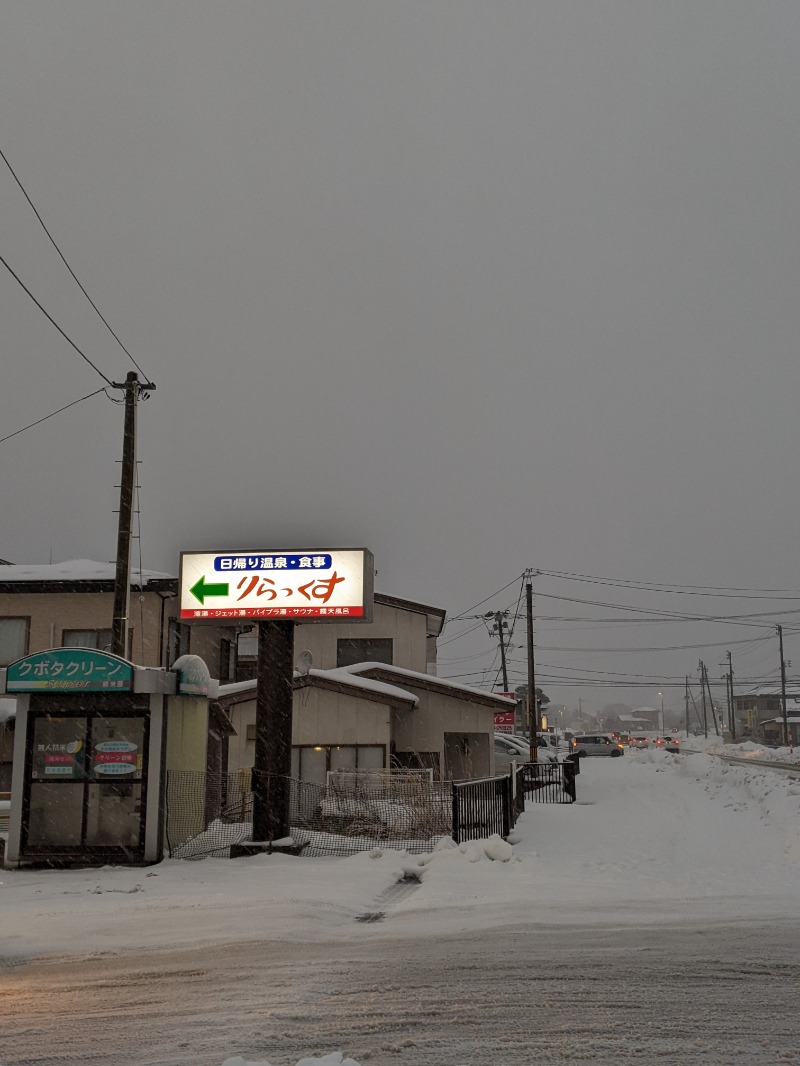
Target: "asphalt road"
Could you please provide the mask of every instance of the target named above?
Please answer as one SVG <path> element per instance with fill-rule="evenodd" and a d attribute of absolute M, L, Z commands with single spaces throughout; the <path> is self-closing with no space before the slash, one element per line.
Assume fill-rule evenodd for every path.
<path fill-rule="evenodd" d="M 113 955 L 9 963 L 0 973 L 0 1062 L 5 1066 L 114 1066 L 219 1066 L 228 1056 L 292 1066 L 302 1057 L 341 1050 L 365 1066 L 528 1064 L 699 1064 L 757 1066 L 800 1062 L 800 922 L 714 924 L 697 928 L 521 927 L 437 938 L 392 937 L 392 916 L 374 927 L 355 924 L 352 942 L 302 944 L 265 939 L 177 953 Z"/>

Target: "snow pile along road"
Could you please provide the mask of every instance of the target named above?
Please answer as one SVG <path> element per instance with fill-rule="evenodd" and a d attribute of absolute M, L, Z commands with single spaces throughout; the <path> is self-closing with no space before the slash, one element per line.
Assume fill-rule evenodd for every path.
<path fill-rule="evenodd" d="M 449 930 L 533 921 L 545 923 L 615 921 L 636 915 L 637 920 L 661 922 L 713 915 L 719 919 L 739 915 L 745 900 L 757 899 L 760 914 L 794 913 L 800 898 L 800 778 L 759 767 L 727 764 L 707 754 L 677 755 L 641 750 L 616 760 L 584 759 L 578 780 L 578 802 L 573 805 L 529 804 L 512 834 L 513 850 L 504 841 L 469 843 L 458 849 L 446 840 L 434 853 L 419 857 L 385 849 L 345 858 L 306 859 L 276 855 L 234 860 L 167 861 L 148 869 L 119 867 L 88 870 L 4 870 L 0 887 L 0 934 L 6 956 L 58 955 L 72 952 L 148 950 L 248 939 L 262 925 L 281 940 L 352 937 L 352 920 L 408 872 L 420 877 L 421 887 L 397 905 L 392 933 Z"/>
<path fill-rule="evenodd" d="M 666 924 L 672 944 L 681 929 L 681 950 L 692 953 L 692 930 L 736 924 L 738 944 L 748 923 L 781 923 L 787 934 L 800 909 L 800 778 L 752 764 L 728 764 L 707 753 L 674 755 L 642 750 L 618 759 L 585 758 L 577 780 L 578 802 L 571 805 L 529 804 L 508 842 L 495 838 L 458 845 L 444 838 L 434 852 L 419 856 L 377 849 L 348 858 L 305 859 L 282 855 L 190 862 L 172 859 L 148 869 L 4 870 L 0 876 L 0 987 L 6 985 L 11 1021 L 39 1045 L 76 1024 L 74 1013 L 47 1022 L 55 1001 L 73 988 L 75 998 L 117 995 L 116 974 L 130 973 L 154 988 L 144 1007 L 172 1038 L 171 1003 L 160 1004 L 162 987 L 197 1014 L 170 1058 L 145 1058 L 127 1061 L 217 1066 L 228 1056 L 225 1066 L 293 1065 L 301 1053 L 348 1049 L 301 1060 L 304 1066 L 358 1066 L 365 1041 L 331 1028 L 308 1043 L 295 1041 L 278 1056 L 273 1016 L 290 1020 L 337 977 L 314 974 L 323 959 L 358 956 L 363 974 L 378 960 L 411 958 L 431 969 L 429 989 L 438 989 L 439 951 L 464 952 L 469 967 L 493 945 L 544 940 L 578 950 L 582 968 L 589 964 L 588 945 L 606 930 L 615 939 L 657 942 Z M 242 981 L 254 965 L 271 997 L 255 1044 L 253 1021 L 263 1001 L 246 1006 Z M 39 1063 L 33 1045 L 23 1051 L 0 1040 L 0 1062 Z M 109 1038 L 128 1024 L 129 1000 L 121 984 L 117 1012 L 109 1023 Z M 221 1042 L 219 1027 L 237 1003 L 236 1042 Z M 280 964 L 285 980 L 273 988 L 261 958 Z M 387 1003 L 378 989 L 372 998 L 354 1000 L 365 1011 Z M 406 994 L 406 978 L 393 978 L 394 997 Z M 229 1058 L 236 1051 L 258 1048 L 271 1054 Z M 409 877 L 418 884 L 409 891 L 390 891 Z M 638 965 L 651 965 L 663 955 L 636 956 Z M 219 1010 L 214 1037 L 203 1033 Z M 513 963 L 506 946 L 501 954 L 511 975 Z M 364 923 L 355 919 L 372 912 L 380 920 Z M 680 981 L 680 969 L 658 979 Z M 104 1030 L 93 1014 L 96 1038 Z"/>

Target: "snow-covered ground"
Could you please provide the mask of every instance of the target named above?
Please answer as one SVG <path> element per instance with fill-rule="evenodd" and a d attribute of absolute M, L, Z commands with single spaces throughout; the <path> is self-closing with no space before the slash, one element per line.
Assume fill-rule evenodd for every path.
<path fill-rule="evenodd" d="M 535 923 L 540 927 L 659 926 L 796 918 L 800 912 L 800 777 L 754 765 L 730 765 L 707 753 L 673 755 L 643 750 L 618 759 L 585 759 L 577 780 L 578 802 L 573 805 L 529 805 L 511 837 L 512 849 L 496 839 L 457 846 L 445 839 L 435 852 L 420 857 L 384 850 L 343 858 L 307 859 L 276 855 L 234 860 L 166 861 L 155 867 L 58 871 L 4 870 L 0 875 L 0 949 L 13 993 L 13 976 L 33 960 L 148 954 L 153 961 L 182 949 L 205 947 L 222 952 L 230 945 L 262 937 L 299 945 L 360 939 L 380 950 L 381 940 L 442 936 Z M 397 894 L 381 923 L 359 923 L 353 920 L 376 909 L 383 895 L 408 873 L 419 878 L 419 888 Z M 787 752 L 767 752 L 750 745 L 723 751 L 753 758 L 797 758 Z M 330 1055 L 305 1062 L 347 1063 L 347 1049 L 331 1049 Z M 39 1061 L 15 1056 L 0 1034 L 0 1062 Z M 722 748 L 718 741 L 692 738 L 691 747 Z M 233 1057 L 228 1066 L 254 1060 Z"/>

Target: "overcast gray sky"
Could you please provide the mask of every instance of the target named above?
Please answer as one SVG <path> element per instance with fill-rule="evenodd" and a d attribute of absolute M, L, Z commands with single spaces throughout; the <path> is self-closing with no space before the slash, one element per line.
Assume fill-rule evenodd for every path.
<path fill-rule="evenodd" d="M 141 409 L 141 539 L 144 567 L 176 572 L 180 549 L 367 546 L 375 553 L 378 589 L 445 607 L 451 615 L 515 606 L 525 568 L 679 586 L 798 590 L 798 389 L 800 5 L 792 0 L 524 2 L 149 2 L 1 0 L 2 149 L 83 284 L 158 390 Z M 625 613 L 541 598 L 554 595 L 696 614 L 772 613 L 761 629 L 735 625 L 537 621 L 537 645 L 570 649 L 661 647 L 721 642 L 718 648 L 641 652 L 540 651 L 542 678 L 600 677 L 600 670 L 642 676 L 644 688 L 607 690 L 545 680 L 551 698 L 593 710 L 612 699 L 655 705 L 660 688 L 679 707 L 683 692 L 663 689 L 705 660 L 718 677 L 727 642 L 768 636 L 782 619 L 791 655 L 798 600 L 740 600 L 642 592 L 536 577 L 537 616 L 618 617 Z M 19 562 L 113 557 L 122 412 L 101 395 L 1 445 L 0 556 Z M 3 361 L 0 437 L 103 385 L 3 268 L 0 273 Z M 8 170 L 0 163 L 3 257 L 80 348 L 115 382 L 133 367 L 76 288 Z M 483 623 L 442 648 L 442 674 L 492 682 L 496 651 Z M 778 670 L 777 641 L 732 646 L 736 673 L 754 677 Z M 446 640 L 471 627 L 452 621 Z"/>

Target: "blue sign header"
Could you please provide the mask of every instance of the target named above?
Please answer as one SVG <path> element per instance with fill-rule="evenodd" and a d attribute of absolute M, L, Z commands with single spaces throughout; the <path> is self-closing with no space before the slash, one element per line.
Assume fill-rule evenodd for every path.
<path fill-rule="evenodd" d="M 330 554 L 271 554 L 265 555 L 258 554 L 254 555 L 219 555 L 214 558 L 214 571 L 225 572 L 268 571 L 325 570 L 330 569 L 332 565 L 332 558 Z"/>

